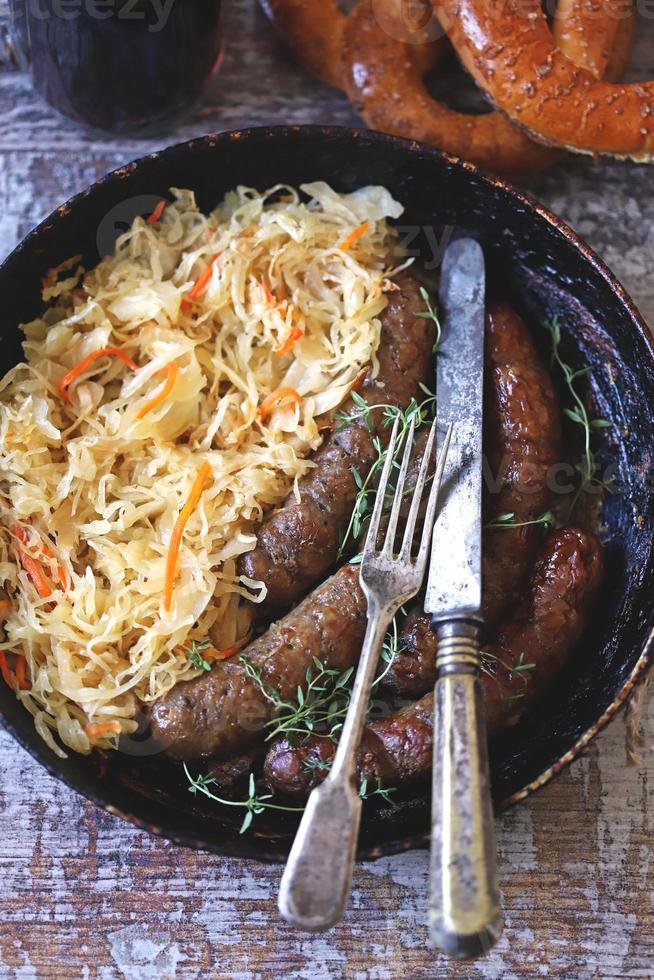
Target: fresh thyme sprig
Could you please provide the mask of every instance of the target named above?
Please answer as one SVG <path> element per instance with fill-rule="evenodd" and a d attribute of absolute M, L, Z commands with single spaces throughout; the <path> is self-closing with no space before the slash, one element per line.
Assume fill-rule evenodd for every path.
<path fill-rule="evenodd" d="M 326 668 L 316 656 L 305 672 L 306 688 L 298 686 L 295 701 L 287 701 L 263 679 L 261 668 L 250 661 L 246 654 L 241 654 L 240 659 L 248 676 L 274 708 L 275 716 L 266 723 L 269 730 L 266 741 L 282 734 L 292 741 L 314 735 L 336 741 L 349 705 L 351 693 L 351 681 L 354 671 L 353 666 L 342 672 Z M 380 658 L 385 666 L 373 683 L 374 690 L 386 675 L 394 659 L 401 650 L 397 622 L 395 617 L 383 642 Z"/>
<path fill-rule="evenodd" d="M 192 640 L 189 647 L 185 648 L 184 652 L 192 666 L 198 670 L 210 671 L 212 669 L 210 664 L 202 656 L 202 651 L 211 645 L 209 640 Z"/>
<path fill-rule="evenodd" d="M 436 396 L 422 383 L 419 387 L 427 397 L 419 403 L 414 397 L 404 411 L 393 405 L 383 403 L 370 405 L 356 392 L 352 392 L 352 399 L 357 410 L 353 412 L 342 411 L 335 414 L 336 430 L 357 420 L 363 421 L 370 431 L 374 430 L 373 412 L 382 411 L 381 425 L 384 429 L 392 426 L 397 417 L 399 421 L 399 429 L 393 463 L 394 467 L 399 468 L 399 457 L 403 450 L 406 437 L 412 423 L 416 432 L 431 418 Z M 357 490 L 351 517 L 340 541 L 338 552 L 338 559 L 342 557 L 350 541 L 360 538 L 365 522 L 371 517 L 376 489 L 377 477 L 385 464 L 388 449 L 383 446 L 378 435 L 374 435 L 371 440 L 376 456 L 365 479 L 355 465 L 351 469 Z M 388 495 L 392 502 L 392 491 Z"/>
<path fill-rule="evenodd" d="M 258 793 L 254 773 L 249 773 L 248 794 L 245 799 L 235 800 L 222 797 L 212 791 L 210 787 L 216 785 L 215 777 L 209 774 L 201 774 L 194 777 L 184 762 L 183 767 L 189 783 L 188 789 L 191 794 L 195 795 L 199 793 L 222 805 L 245 809 L 245 814 L 238 833 L 243 834 L 249 829 L 255 817 L 267 810 L 286 812 L 302 812 L 306 807 L 287 805 L 271 802 L 274 798 L 272 793 Z M 362 799 L 366 800 L 378 795 L 392 806 L 391 794 L 397 790 L 392 787 L 384 787 L 381 780 L 377 780 L 377 787 L 373 790 L 368 790 L 368 779 L 362 779 L 359 792 Z M 325 766 L 317 765 L 313 768 L 324 768 L 329 769 L 330 764 L 326 762 Z"/>
<path fill-rule="evenodd" d="M 491 664 L 498 664 L 503 667 L 508 672 L 519 677 L 525 686 L 528 684 L 529 680 L 528 672 L 535 668 L 535 663 L 527 663 L 525 659 L 525 653 L 521 652 L 517 663 L 513 666 L 509 665 L 505 661 L 486 650 L 481 650 L 481 670 L 499 684 L 499 682 L 493 670 L 488 666 Z M 524 697 L 524 692 L 514 692 L 506 696 L 502 699 L 508 703 Z"/>
<path fill-rule="evenodd" d="M 378 686 L 385 677 L 390 669 L 396 657 L 405 649 L 405 645 L 400 645 L 398 627 L 397 616 L 395 616 L 392 621 L 383 641 L 381 651 L 380 658 L 386 665 L 380 674 L 378 675 L 373 683 L 373 689 Z M 406 615 L 405 611 L 402 607 L 400 613 Z"/>
<path fill-rule="evenodd" d="M 380 778 L 376 780 L 377 785 L 376 789 L 368 790 L 368 780 L 363 778 L 359 787 L 359 795 L 362 800 L 368 800 L 373 796 L 380 796 L 388 803 L 393 804 L 395 801 L 391 799 L 391 793 L 397 793 L 396 786 L 384 786 Z M 333 759 L 322 759 L 318 756 L 313 756 L 304 760 L 303 765 L 307 772 L 329 772 L 332 766 Z"/>
<path fill-rule="evenodd" d="M 363 800 L 367 800 L 375 796 L 380 796 L 387 803 L 394 805 L 394 802 L 391 798 L 391 794 L 397 791 L 395 787 L 385 787 L 380 779 L 376 779 L 377 787 L 373 790 L 368 790 L 368 781 L 365 777 L 361 782 L 359 790 L 359 795 Z"/>
<path fill-rule="evenodd" d="M 610 490 L 609 483 L 600 479 L 595 475 L 599 467 L 591 443 L 592 430 L 611 427 L 612 423 L 608 420 L 601 418 L 590 419 L 584 402 L 576 387 L 576 381 L 589 373 L 590 367 L 574 370 L 564 361 L 560 353 L 561 333 L 559 319 L 555 316 L 543 324 L 550 334 L 552 346 L 552 362 L 557 365 L 561 372 L 573 402 L 573 408 L 564 408 L 565 415 L 573 422 L 581 427 L 583 434 L 583 451 L 580 461 L 576 466 L 581 478 L 581 482 L 570 507 L 570 512 L 573 511 L 581 492 L 591 487 Z"/>
<path fill-rule="evenodd" d="M 385 787 L 380 779 L 376 779 L 376 788 L 373 790 L 368 790 L 368 778 L 363 778 L 360 783 L 359 794 L 362 799 L 366 800 L 376 796 L 380 796 L 388 803 L 393 805 L 394 801 L 390 797 L 391 794 L 397 791 L 395 787 Z M 306 771 L 311 772 L 316 771 L 327 772 L 331 769 L 333 758 L 325 759 L 313 756 L 304 760 L 303 764 Z"/>
<path fill-rule="evenodd" d="M 436 339 L 432 349 L 433 354 L 437 354 L 439 351 L 442 333 L 440 321 L 437 313 L 432 306 L 429 295 L 424 287 L 420 287 L 420 295 L 427 307 L 427 310 L 416 314 L 417 317 L 432 320 L 435 326 L 436 334 Z"/>
<path fill-rule="evenodd" d="M 267 724 L 269 730 L 266 740 L 270 740 L 281 733 L 293 740 L 297 736 L 305 737 L 312 733 L 332 738 L 340 728 L 349 700 L 348 683 L 353 673 L 352 667 L 342 672 L 326 668 L 316 656 L 305 672 L 306 690 L 298 685 L 296 702 L 285 701 L 280 694 L 263 680 L 261 668 L 243 654 L 240 658 L 247 674 L 275 709 L 275 715 Z"/>
<path fill-rule="evenodd" d="M 267 723 L 270 731 L 266 737 L 267 741 L 283 733 L 292 742 L 296 736 L 305 737 L 311 734 L 329 738 L 334 741 L 347 711 L 351 694 L 350 681 L 355 668 L 342 671 L 326 668 L 316 656 L 306 670 L 306 691 L 298 685 L 296 702 L 285 701 L 278 692 L 263 679 L 261 668 L 243 654 L 239 657 L 246 672 L 275 710 L 275 717 Z M 305 807 L 295 807 L 272 803 L 273 794 L 257 794 L 254 775 L 250 773 L 247 799 L 238 801 L 225 799 L 212 792 L 210 788 L 217 781 L 209 774 L 193 777 L 184 763 L 184 769 L 189 782 L 189 791 L 194 794 L 199 792 L 221 804 L 244 808 L 246 812 L 240 830 L 241 834 L 248 829 L 254 817 L 267 809 L 300 813 Z M 383 643 L 380 657 L 386 666 L 373 683 L 378 685 L 389 669 L 395 657 L 401 650 L 396 619 L 394 619 Z M 363 800 L 378 795 L 390 803 L 393 788 L 383 787 L 379 780 L 376 790 L 367 791 L 367 781 L 363 781 L 360 791 Z M 331 762 L 315 759 L 307 768 L 329 769 Z M 198 652 L 193 646 L 191 652 Z"/>
<path fill-rule="evenodd" d="M 548 511 L 531 520 L 516 523 L 514 511 L 501 514 L 486 524 L 485 528 L 515 528 L 533 525 L 541 525 L 544 527 L 552 527 L 555 523 L 555 518 L 552 511 Z"/>
<path fill-rule="evenodd" d="M 332 762 L 332 758 L 324 759 L 318 756 L 311 756 L 304 759 L 303 762 L 304 769 L 308 772 L 319 771 L 328 772 L 331 768 Z"/>
<path fill-rule="evenodd" d="M 215 785 L 216 781 L 214 777 L 208 774 L 204 775 L 192 776 L 185 762 L 184 769 L 189 782 L 189 791 L 194 795 L 201 793 L 210 799 L 223 805 L 246 809 L 245 815 L 240 828 L 240 833 L 244 833 L 252 823 L 254 816 L 262 813 L 265 809 L 289 812 L 300 812 L 305 808 L 300 806 L 287 806 L 270 802 L 273 797 L 273 793 L 257 794 L 254 774 L 249 773 L 248 796 L 245 800 L 232 800 L 221 797 L 211 791 L 210 786 Z"/>

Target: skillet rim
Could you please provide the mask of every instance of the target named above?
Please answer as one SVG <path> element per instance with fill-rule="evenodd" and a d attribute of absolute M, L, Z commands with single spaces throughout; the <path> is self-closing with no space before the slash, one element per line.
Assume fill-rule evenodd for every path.
<path fill-rule="evenodd" d="M 451 167 L 469 173 L 546 222 L 575 248 L 605 282 L 624 308 L 636 332 L 644 342 L 654 363 L 654 337 L 631 297 L 604 261 L 568 224 L 543 205 L 532 195 L 462 159 L 420 142 L 356 127 L 308 125 L 259 126 L 208 134 L 176 143 L 140 157 L 111 171 L 59 206 L 33 228 L 0 264 L 0 277 L 6 272 L 6 268 L 28 251 L 43 233 L 65 220 L 72 208 L 95 193 L 97 188 L 123 181 L 143 165 L 180 152 L 191 153 L 202 145 L 212 149 L 221 144 L 243 143 L 250 139 L 283 139 L 308 136 L 350 140 L 368 140 L 381 146 L 388 145 L 400 148 L 409 155 L 417 153 L 437 158 Z M 68 776 L 61 772 L 55 757 L 43 742 L 43 748 L 29 745 L 0 707 L 0 720 L 4 729 L 52 776 L 111 815 L 120 817 L 140 829 L 176 844 L 225 856 L 255 859 L 269 863 L 285 862 L 291 840 L 270 850 L 259 836 L 241 837 L 235 840 L 209 840 L 181 831 L 172 831 L 153 824 L 144 818 L 114 805 L 86 785 L 83 777 Z M 600 716 L 563 755 L 523 787 L 501 801 L 496 808 L 501 812 L 529 796 L 563 771 L 610 722 L 654 663 L 654 629 L 652 629 L 631 671 L 612 701 Z M 423 832 L 357 851 L 357 860 L 370 860 L 429 846 L 429 832 Z"/>

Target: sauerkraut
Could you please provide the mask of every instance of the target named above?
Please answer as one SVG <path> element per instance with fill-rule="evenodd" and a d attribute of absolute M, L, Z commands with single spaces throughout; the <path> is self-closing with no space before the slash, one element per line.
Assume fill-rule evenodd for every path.
<path fill-rule="evenodd" d="M 152 701 L 198 672 L 193 643 L 207 642 L 200 658 L 208 662 L 243 646 L 250 633 L 252 604 L 264 598 L 263 584 L 237 577 L 236 558 L 254 546 L 256 529 L 266 511 L 280 504 L 311 465 L 310 452 L 320 445 L 325 416 L 343 401 L 362 368 L 375 363 L 393 236 L 386 219 L 403 211 L 383 187 L 369 187 L 344 196 L 320 181 L 297 189 L 277 186 L 263 193 L 240 186 L 207 215 L 200 213 L 190 190 L 175 190 L 151 218 L 138 218 L 116 243 L 115 253 L 87 272 L 75 257 L 50 273 L 43 285 L 44 314 L 25 326 L 24 360 L 0 381 L 0 576 L 3 582 L 4 666 L 43 738 L 59 756 L 65 754 L 53 735 L 76 752 L 111 746 L 136 730 L 139 703 Z M 209 471 L 182 531 L 169 609 L 163 599 L 174 528 L 204 464 Z"/>

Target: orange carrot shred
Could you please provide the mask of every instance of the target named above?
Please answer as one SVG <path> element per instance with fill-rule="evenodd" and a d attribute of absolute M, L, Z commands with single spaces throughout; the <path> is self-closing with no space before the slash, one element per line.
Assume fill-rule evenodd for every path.
<path fill-rule="evenodd" d="M 197 280 L 191 289 L 182 299 L 182 306 L 187 306 L 199 297 L 205 289 L 210 281 L 214 265 L 220 257 L 221 253 L 217 251 L 212 257 L 204 271 Z"/>
<path fill-rule="evenodd" d="M 161 217 L 166 206 L 166 201 L 163 199 L 159 201 L 154 210 L 147 219 L 149 223 L 156 223 Z"/>
<path fill-rule="evenodd" d="M 361 388 L 370 368 L 364 366 L 357 374 L 352 382 L 350 386 L 350 391 L 354 390 L 358 392 Z"/>
<path fill-rule="evenodd" d="M 269 305 L 273 306 L 277 306 L 277 300 L 270 287 L 269 281 L 264 275 L 261 279 L 261 285 L 264 292 L 265 298 Z"/>
<path fill-rule="evenodd" d="M 62 565 L 58 563 L 56 565 L 56 572 L 57 580 L 64 591 L 67 589 L 68 585 L 66 573 Z M 56 557 L 52 551 L 45 542 L 41 541 L 40 543 L 40 547 L 43 552 L 48 558 L 53 559 Z"/>
<path fill-rule="evenodd" d="M 42 597 L 48 597 L 53 591 L 37 560 L 24 551 L 18 550 L 24 568 L 29 574 Z M 12 530 L 16 537 L 24 544 L 29 540 L 26 529 L 21 524 L 15 524 Z M 57 580 L 65 592 L 68 586 L 66 573 L 61 565 L 57 564 L 56 569 Z M 55 559 L 55 555 L 45 542 L 39 539 L 39 548 L 47 558 Z"/>
<path fill-rule="evenodd" d="M 0 672 L 3 679 L 8 686 L 14 688 L 14 679 L 9 669 L 4 651 L 0 651 Z"/>
<path fill-rule="evenodd" d="M 294 310 L 292 316 L 292 324 L 286 337 L 280 346 L 272 350 L 277 356 L 282 356 L 289 352 L 297 340 L 301 339 L 305 332 L 299 324 L 299 314 L 297 310 Z"/>
<path fill-rule="evenodd" d="M 260 283 L 265 295 L 266 300 L 271 307 L 278 308 L 286 306 L 287 302 L 288 292 L 283 281 L 281 281 L 276 295 L 272 290 L 269 281 L 266 276 L 262 276 Z"/>
<path fill-rule="evenodd" d="M 288 398 L 292 398 L 298 405 L 301 405 L 302 398 L 295 389 L 288 387 L 283 387 L 274 391 L 263 400 L 259 407 L 258 412 L 262 420 L 266 420 L 270 414 L 271 410 L 278 404 Z"/>
<path fill-rule="evenodd" d="M 223 660 L 232 657 L 242 649 L 242 644 L 236 644 L 226 648 L 212 652 L 211 657 L 212 659 Z"/>
<path fill-rule="evenodd" d="M 170 611 L 172 603 L 172 596 L 181 542 L 186 524 L 200 498 L 206 481 L 211 472 L 210 464 L 205 461 L 199 470 L 186 503 L 180 512 L 174 526 L 171 536 L 166 566 L 164 589 L 164 607 L 166 611 Z"/>
<path fill-rule="evenodd" d="M 147 401 L 136 414 L 136 418 L 140 420 L 147 414 L 159 406 L 171 393 L 177 380 L 179 369 L 178 365 L 176 361 L 171 361 L 166 366 L 156 373 L 156 376 L 167 372 L 167 379 L 164 384 L 153 398 Z"/>
<path fill-rule="evenodd" d="M 22 543 L 26 543 L 28 538 L 26 530 L 22 525 L 18 524 L 13 524 L 12 530 L 15 535 Z"/>
<path fill-rule="evenodd" d="M 355 242 L 369 229 L 369 223 L 365 221 L 350 233 L 338 246 L 343 251 L 350 249 Z"/>
<path fill-rule="evenodd" d="M 0 610 L 5 610 L 12 607 L 12 601 L 8 599 L 0 599 Z"/>
<path fill-rule="evenodd" d="M 114 733 L 118 734 L 122 732 L 122 727 L 120 721 L 109 721 L 104 723 L 94 724 L 87 724 L 85 727 L 86 734 L 90 737 L 98 737 L 107 734 Z"/>
<path fill-rule="evenodd" d="M 64 401 L 70 402 L 70 397 L 67 390 L 70 385 L 82 374 L 91 363 L 98 358 L 106 356 L 117 356 L 133 370 L 138 370 L 138 365 L 120 348 L 113 347 L 111 348 L 103 348 L 93 352 L 86 357 L 71 369 L 62 379 L 59 386 L 60 394 Z"/>
<path fill-rule="evenodd" d="M 19 548 L 19 554 L 21 562 L 26 572 L 27 572 L 39 594 L 43 598 L 48 598 L 52 593 L 52 589 L 38 562 L 28 554 Z"/>
<path fill-rule="evenodd" d="M 16 662 L 16 679 L 19 690 L 31 690 L 31 685 L 26 677 L 26 672 L 27 662 L 25 656 L 19 655 Z"/>

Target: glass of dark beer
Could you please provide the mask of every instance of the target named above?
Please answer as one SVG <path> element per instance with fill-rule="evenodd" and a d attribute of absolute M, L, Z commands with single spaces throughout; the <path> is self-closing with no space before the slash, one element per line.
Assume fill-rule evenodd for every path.
<path fill-rule="evenodd" d="M 222 56 L 221 0 L 10 0 L 11 15 L 10 42 L 20 66 L 31 71 L 36 89 L 48 103 L 67 116 L 92 127 L 126 135 L 153 135 L 168 128 L 190 110 L 203 96 L 219 68 Z"/>

